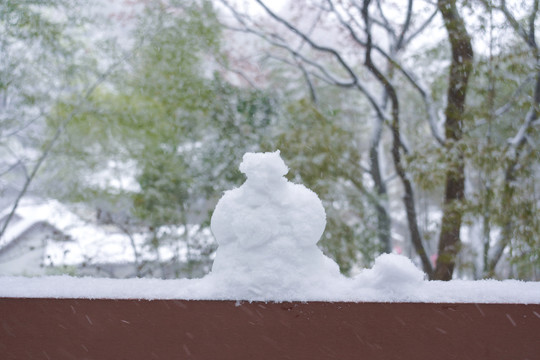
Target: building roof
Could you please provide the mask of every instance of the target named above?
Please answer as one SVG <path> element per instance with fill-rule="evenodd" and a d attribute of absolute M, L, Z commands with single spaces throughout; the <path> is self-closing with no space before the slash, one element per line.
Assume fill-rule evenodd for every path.
<path fill-rule="evenodd" d="M 180 262 L 187 257 L 187 248 L 183 242 L 177 242 L 168 246 L 159 246 L 159 258 L 155 252 L 145 251 L 146 236 L 142 233 L 131 234 L 131 238 L 119 230 L 114 231 L 101 226 L 93 221 L 84 220 L 58 201 L 29 199 L 21 202 L 12 221 L 0 241 L 0 250 L 7 247 L 22 236 L 34 226 L 39 223 L 46 223 L 71 241 L 47 241 L 44 256 L 44 264 L 58 266 L 69 265 L 115 263 L 135 263 L 134 245 L 140 260 L 149 261 L 155 261 L 157 257 L 162 261 L 167 261 L 174 257 L 180 257 Z M 166 231 L 174 231 L 179 235 L 183 234 L 184 228 L 179 227 L 166 229 Z M 0 222 L 8 215 L 11 209 L 9 208 L 0 213 Z M 194 226 L 189 228 L 189 232 L 193 235 L 199 230 Z M 203 236 L 211 238 L 209 230 Z"/>

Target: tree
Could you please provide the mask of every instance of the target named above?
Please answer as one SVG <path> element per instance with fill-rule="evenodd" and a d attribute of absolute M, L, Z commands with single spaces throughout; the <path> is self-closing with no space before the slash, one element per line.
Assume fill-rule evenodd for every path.
<path fill-rule="evenodd" d="M 376 0 L 350 1 L 296 1 L 280 12 L 263 0 L 254 2 L 264 14 L 247 13 L 223 0 L 224 8 L 214 8 L 209 0 L 145 2 L 121 47 L 90 44 L 75 31 L 83 21 L 52 22 L 49 11 L 68 4 L 58 1 L 51 7 L 35 3 L 8 3 L 12 15 L 35 19 L 10 27 L 2 49 L 11 54 L 2 73 L 8 108 L 3 113 L 4 149 L 13 148 L 14 141 L 37 151 L 30 157 L 13 156 L 4 164 L 3 179 L 24 179 L 11 208 L 38 181 L 50 196 L 95 207 L 100 221 L 115 225 L 131 239 L 139 275 L 178 276 L 190 271 L 179 246 L 186 244 L 188 263 L 208 262 L 214 247 L 209 235 L 208 215 L 222 192 L 245 180 L 236 168 L 243 152 L 280 149 L 291 169 L 289 180 L 304 183 L 319 194 L 327 210 L 327 228 L 320 247 L 339 263 L 344 274 L 369 264 L 378 253 L 402 250 L 414 257 L 431 279 L 449 279 L 453 277 L 512 276 L 534 279 L 539 263 L 538 176 L 540 163 L 536 149 L 540 89 L 535 24 L 539 1 L 523 2 L 521 10 L 504 2 L 412 1 Z M 17 47 L 19 43 L 44 45 L 44 58 L 23 55 Z M 104 56 L 86 57 L 74 50 L 82 43 Z M 27 81 L 51 62 L 54 69 L 37 77 L 38 87 Z M 167 263 L 159 256 L 165 247 L 175 252 Z M 252 54 L 244 41 L 250 37 L 259 42 Z M 241 36 L 240 50 L 231 47 L 237 36 Z M 155 261 L 145 261 L 144 252 L 153 254 Z M 146 240 L 142 247 L 134 240 L 141 235 Z M 27 35 L 27 29 L 40 29 L 44 30 Z M 20 129 L 16 118 L 26 119 Z M 52 91 L 42 84 L 55 83 Z"/>
<path fill-rule="evenodd" d="M 451 153 L 458 152 L 453 157 L 454 161 L 447 166 L 443 213 L 438 250 L 437 264 L 434 270 L 433 278 L 439 280 L 451 280 L 455 266 L 456 258 L 461 243 L 460 236 L 462 217 L 462 211 L 460 207 L 465 195 L 465 172 L 463 155 L 456 146 L 461 141 L 462 137 L 466 98 L 469 77 L 472 71 L 473 51 L 470 38 L 463 19 L 459 13 L 455 1 L 449 0 L 439 0 L 437 4 L 447 30 L 452 52 L 447 99 L 447 105 L 445 111 L 445 134 L 447 150 Z"/>
<path fill-rule="evenodd" d="M 396 195 L 401 196 L 411 242 L 426 273 L 433 279 L 450 280 L 460 260 L 462 245 L 460 234 L 475 212 L 465 194 L 467 180 L 475 177 L 480 168 L 473 158 L 495 159 L 500 149 L 483 147 L 482 154 L 475 150 L 486 138 L 476 127 L 479 122 L 471 120 L 472 110 L 489 102 L 489 95 L 474 92 L 473 104 L 466 104 L 470 76 L 481 76 L 475 68 L 471 38 L 462 13 L 465 7 L 478 16 L 484 12 L 475 5 L 466 5 L 453 1 L 439 1 L 436 6 L 426 1 L 423 9 L 412 2 L 371 1 L 355 2 L 329 0 L 300 3 L 296 2 L 285 11 L 277 11 L 262 0 L 256 1 L 266 16 L 258 17 L 244 12 L 223 0 L 235 20 L 225 25 L 229 30 L 253 35 L 266 41 L 270 46 L 262 60 L 277 60 L 302 76 L 306 85 L 304 92 L 319 110 L 328 106 L 320 95 L 321 89 L 332 87 L 336 94 L 346 95 L 355 90 L 367 101 L 374 120 L 371 129 L 373 135 L 369 150 L 359 149 L 362 154 L 368 154 L 370 179 L 365 187 L 376 201 L 371 204 L 379 213 L 377 231 L 379 241 L 388 252 L 390 215 L 388 208 L 394 204 Z M 515 203 L 512 214 L 488 220 L 501 229 L 502 239 L 494 250 L 490 252 L 491 237 L 483 242 L 491 260 L 486 261 L 486 268 L 493 268 L 509 243 L 516 242 L 516 248 L 530 249 L 536 222 L 528 216 L 538 208 L 538 200 L 523 201 L 521 191 L 527 188 L 537 190 L 529 175 L 538 170 L 534 152 L 518 150 L 533 137 L 537 106 L 534 99 L 523 124 L 501 147 L 508 158 L 498 198 L 505 203 L 497 209 L 503 215 L 506 204 Z M 424 191 L 441 210 L 442 216 L 437 230 L 439 238 L 437 249 L 432 249 L 420 227 L 418 199 L 420 191 Z M 523 21 L 517 20 L 503 1 L 494 7 L 484 1 L 485 8 L 495 8 L 505 15 L 507 24 L 535 51 L 535 19 L 539 4 L 533 0 Z M 438 20 L 446 29 L 449 47 L 432 44 L 419 36 L 426 31 L 435 36 Z M 389 191 L 386 178 L 400 179 L 400 189 Z M 516 103 L 509 94 L 502 102 L 506 112 Z M 516 71 L 519 61 L 513 61 L 511 71 L 500 76 L 522 76 Z M 471 187 L 472 196 L 480 195 L 482 202 L 489 202 L 489 191 L 482 195 Z M 521 183 L 516 187 L 517 169 L 524 170 Z M 477 247 L 474 239 L 467 239 L 467 250 Z M 520 84 L 510 92 L 522 94 L 525 88 Z M 384 164 L 385 154 L 391 155 L 392 167 Z M 516 237 L 518 227 L 525 230 L 526 236 Z M 369 111 L 357 103 L 357 114 Z M 432 50 L 422 53 L 414 49 L 421 46 Z M 425 63 L 424 68 L 415 64 L 420 58 Z M 444 75 L 448 60 L 450 76 Z M 429 257 L 437 259 L 435 270 Z M 537 55 L 533 55 L 531 64 L 537 64 Z M 331 119 L 339 123 L 339 116 Z M 362 162 L 361 154 L 356 160 Z M 398 221 L 394 218 L 394 229 Z"/>
<path fill-rule="evenodd" d="M 141 15 L 141 24 L 134 36 L 139 46 L 137 56 L 129 59 L 129 66 L 118 72 L 92 94 L 87 111 L 78 113 L 68 125 L 60 147 L 55 147 L 55 158 L 69 165 L 62 188 L 55 188 L 51 195 L 69 201 L 82 201 L 111 213 L 106 218 L 129 236 L 140 233 L 146 239 L 143 248 L 132 245 L 136 257 L 144 252 L 154 254 L 154 261 L 138 263 L 138 276 L 159 272 L 162 277 L 175 277 L 186 273 L 184 258 L 178 253 L 165 265 L 160 253 L 165 247 L 178 249 L 181 243 L 186 244 L 188 262 L 206 261 L 216 245 L 208 239 L 208 213 L 215 203 L 220 192 L 240 182 L 242 178 L 237 169 L 238 160 L 244 152 L 257 150 L 274 118 L 274 102 L 266 92 L 238 88 L 224 81 L 219 74 L 215 59 L 220 57 L 220 32 L 210 1 L 181 2 L 149 3 Z M 122 188 L 95 180 L 98 174 L 109 176 L 114 168 L 120 169 L 120 176 L 129 175 L 132 186 Z M 69 106 L 58 104 L 56 111 L 60 114 L 71 111 Z M 52 116 L 48 125 L 53 129 L 58 125 Z"/>
<path fill-rule="evenodd" d="M 296 101 L 290 101 L 278 124 L 278 131 L 266 150 L 280 149 L 282 157 L 286 159 L 290 170 L 288 176 L 291 181 L 303 184 L 317 193 L 323 202 L 327 217 L 327 225 L 323 237 L 319 243 L 323 250 L 338 263 L 342 272 L 348 275 L 354 267 L 360 264 L 367 266 L 373 262 L 375 255 L 383 250 L 381 245 L 377 240 L 377 213 L 374 205 L 379 205 L 379 199 L 367 189 L 362 178 L 368 176 L 366 170 L 361 168 L 358 149 L 362 145 L 356 137 L 357 130 L 353 121 L 346 122 L 342 121 L 348 115 L 341 112 L 323 111 L 315 106 L 307 98 Z"/>
<path fill-rule="evenodd" d="M 380 2 L 373 13 L 370 9 L 370 2 L 366 1 L 361 5 L 355 2 L 343 2 L 323 1 L 304 7 L 313 9 L 318 15 L 308 29 L 315 29 L 329 24 L 345 34 L 347 41 L 330 45 L 324 44 L 308 31 L 304 31 L 301 23 L 294 23 L 273 11 L 262 1 L 256 1 L 276 23 L 293 38 L 248 20 L 247 16 L 240 14 L 229 5 L 243 31 L 251 33 L 263 38 L 279 49 L 283 49 L 295 60 L 290 62 L 301 66 L 305 71 L 308 84 L 314 83 L 309 79 L 315 79 L 337 87 L 341 91 L 356 90 L 368 100 L 374 114 L 375 124 L 370 149 L 370 173 L 374 186 L 375 198 L 385 200 L 386 185 L 382 175 L 379 157 L 383 128 L 385 123 L 390 130 L 392 141 L 391 155 L 394 169 L 402 183 L 405 193 L 403 200 L 411 240 L 421 260 L 425 271 L 431 275 L 432 267 L 418 227 L 413 184 L 405 168 L 402 154 L 409 152 L 400 127 L 400 111 L 398 95 L 394 82 L 396 70 L 420 96 L 425 106 L 427 118 L 435 140 L 442 141 L 437 131 L 432 100 L 428 91 L 397 58 L 407 45 L 427 27 L 434 17 L 434 13 L 416 18 L 416 27 L 412 28 L 412 1 L 408 5 L 405 18 L 398 31 L 395 25 L 388 21 Z M 389 228 L 390 224 L 387 207 L 384 203 L 377 206 L 379 237 L 386 251 L 390 250 Z M 378 27 L 389 37 L 388 46 L 379 45 L 373 41 L 373 25 Z M 366 86 L 363 80 L 366 74 L 357 68 L 363 51 L 364 71 L 368 71 L 377 85 Z M 374 57 L 377 52 L 377 62 L 386 61 L 387 66 L 383 73 L 375 64 Z M 349 57 L 348 47 L 356 49 L 358 54 Z M 373 89 L 381 92 L 381 101 L 373 93 Z"/>
<path fill-rule="evenodd" d="M 538 191 L 534 179 L 540 160 L 533 145 L 538 135 L 534 124 L 538 124 L 540 100 L 540 70 L 538 66 L 540 54 L 536 40 L 536 28 L 535 23 L 539 8 L 538 0 L 522 4 L 525 15 L 519 21 L 514 12 L 507 6 L 506 1 L 493 2 L 481 1 L 484 8 L 490 14 L 489 25 L 493 28 L 493 13 L 502 14 L 504 22 L 501 26 L 503 30 L 511 29 L 513 36 L 507 51 L 497 56 L 491 54 L 487 64 L 490 83 L 488 96 L 489 144 L 498 161 L 503 158 L 501 171 L 492 171 L 484 207 L 484 226 L 483 275 L 489 277 L 495 276 L 495 269 L 506 249 L 510 249 L 513 258 L 524 267 L 538 267 L 537 240 L 539 226 L 537 216 L 533 215 L 538 211 L 539 203 L 534 194 Z M 493 247 L 491 239 L 491 222 L 501 228 L 500 235 Z M 495 67 L 503 70 L 502 79 L 497 76 Z M 497 207 L 492 209 L 494 200 L 498 202 Z M 514 75 L 509 80 L 508 74 Z"/>
<path fill-rule="evenodd" d="M 59 0 L 46 3 L 38 1 L 14 2 L 10 0 L 4 4 L 0 18 L 3 36 L 0 45 L 2 55 L 0 92 L 1 102 L 1 110 L 0 145 L 5 156 L 2 162 L 0 174 L 7 185 L 2 191 L 7 193 L 8 205 L 11 209 L 0 229 L 0 237 L 2 237 L 14 214 L 22 197 L 29 191 L 43 165 L 64 129 L 77 111 L 117 63 L 100 73 L 94 66 L 94 58 L 81 56 L 78 50 L 83 45 L 75 28 L 90 21 L 78 13 L 80 3 Z M 58 126 L 48 139 L 43 139 L 44 119 L 49 115 L 54 102 L 65 97 L 67 93 L 78 94 L 73 97 L 76 109 L 58 122 Z M 86 81 L 86 86 L 79 83 Z"/>

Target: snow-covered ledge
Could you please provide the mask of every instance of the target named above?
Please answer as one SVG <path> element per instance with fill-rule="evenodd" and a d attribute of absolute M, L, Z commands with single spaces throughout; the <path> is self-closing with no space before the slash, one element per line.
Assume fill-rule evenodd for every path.
<path fill-rule="evenodd" d="M 0 277 L 0 353 L 3 359 L 35 358 L 48 359 L 283 359 L 466 359 L 537 359 L 540 352 L 540 283 L 512 281 L 469 281 L 429 282 L 408 258 L 390 254 L 379 256 L 373 267 L 352 278 L 342 277 L 336 264 L 315 246 L 325 227 L 325 212 L 317 195 L 303 186 L 288 182 L 284 177 L 288 170 L 278 153 L 246 153 L 239 168 L 248 178 L 241 187 L 226 192 L 215 208 L 211 226 L 219 245 L 212 272 L 202 279 L 180 280 L 71 278 L 66 276 L 34 278 Z"/>

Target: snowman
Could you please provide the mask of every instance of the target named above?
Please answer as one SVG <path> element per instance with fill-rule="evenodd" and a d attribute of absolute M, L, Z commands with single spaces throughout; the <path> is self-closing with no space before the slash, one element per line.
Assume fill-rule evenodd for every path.
<path fill-rule="evenodd" d="M 239 170 L 246 175 L 247 179 L 240 187 L 226 192 L 217 204 L 211 220 L 211 229 L 219 245 L 212 269 L 212 274 L 241 284 L 287 291 L 286 287 L 302 287 L 302 280 L 332 276 L 339 276 L 339 269 L 336 263 L 324 255 L 316 245 L 320 238 L 326 225 L 326 216 L 321 201 L 315 193 L 302 185 L 289 182 L 284 176 L 288 173 L 288 168 L 281 158 L 279 150 L 275 152 L 259 153 L 245 153 Z"/>

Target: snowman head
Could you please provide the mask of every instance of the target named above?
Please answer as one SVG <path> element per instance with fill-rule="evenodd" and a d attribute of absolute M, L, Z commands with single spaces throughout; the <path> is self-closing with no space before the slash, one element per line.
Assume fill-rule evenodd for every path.
<path fill-rule="evenodd" d="M 285 175 L 288 173 L 288 168 L 280 156 L 280 151 L 278 150 L 274 152 L 258 153 L 247 153 L 243 156 L 243 160 L 239 167 L 240 171 L 246 175 L 249 180 L 269 182 L 278 181 Z"/>

